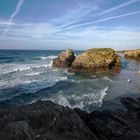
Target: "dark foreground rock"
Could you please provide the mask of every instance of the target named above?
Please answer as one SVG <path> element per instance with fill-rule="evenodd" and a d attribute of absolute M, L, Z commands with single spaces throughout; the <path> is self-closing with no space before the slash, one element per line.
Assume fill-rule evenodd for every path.
<path fill-rule="evenodd" d="M 90 49 L 82 53 L 78 56 L 76 58 L 72 64 L 69 70 L 69 72 L 77 72 L 75 73 L 84 72 L 98 72 L 112 70 L 114 69 L 115 71 L 119 71 L 121 66 L 121 64 L 119 58 L 114 50 L 110 48 L 101 48 L 99 49 Z"/>
<path fill-rule="evenodd" d="M 133 140 L 140 140 L 140 98 L 136 99 L 137 98 L 125 98 L 120 101 L 126 107 L 126 111 L 113 110 L 95 111 L 89 114 L 79 109 L 72 109 L 55 104 L 49 101 L 42 102 L 38 102 L 33 104 L 22 107 L 7 109 L 0 109 L 0 140 Z"/>
<path fill-rule="evenodd" d="M 55 67 L 59 67 L 66 68 L 70 67 L 72 63 L 75 59 L 75 56 L 73 50 L 69 49 L 68 50 L 59 54 L 58 57 L 53 60 L 53 66 Z"/>

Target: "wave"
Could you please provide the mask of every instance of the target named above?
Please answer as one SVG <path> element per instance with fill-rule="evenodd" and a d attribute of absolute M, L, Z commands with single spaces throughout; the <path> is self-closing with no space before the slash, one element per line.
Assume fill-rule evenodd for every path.
<path fill-rule="evenodd" d="M 71 73 L 67 71 L 69 70 L 65 70 L 64 72 L 69 75 L 75 75 L 75 73 Z"/>
<path fill-rule="evenodd" d="M 24 74 L 27 76 L 31 76 L 40 75 L 44 73 L 42 72 L 31 72 L 33 73 Z"/>
<path fill-rule="evenodd" d="M 82 110 L 89 112 L 93 111 L 93 109 L 99 107 L 97 108 L 101 108 L 103 103 L 103 101 L 105 97 L 107 94 L 107 93 L 109 86 L 106 86 L 104 89 L 100 90 L 95 90 L 92 92 L 85 93 L 80 95 L 73 94 L 69 95 L 64 94 L 62 91 L 58 92 L 58 94 L 54 96 L 56 97 L 51 97 L 50 100 L 56 103 L 61 105 L 70 107 L 71 108 L 80 108 Z"/>
<path fill-rule="evenodd" d="M 113 82 L 113 80 L 107 77 L 104 77 L 103 79 L 108 81 Z"/>
<path fill-rule="evenodd" d="M 46 56 L 38 57 L 36 58 L 38 59 L 44 60 L 47 59 L 53 59 L 57 57 L 58 56 L 52 55 L 48 56 L 44 57 Z"/>
<path fill-rule="evenodd" d="M 49 64 L 35 65 L 22 65 L 16 66 L 18 65 L 14 66 L 11 67 L 17 67 L 12 69 L 11 68 L 10 64 L 9 67 L 5 68 L 7 70 L 2 70 L 5 71 L 1 74 L 5 74 L 3 75 L 8 74 L 9 74 L 17 72 L 21 72 L 36 68 L 42 68 L 40 67 L 51 68 L 52 66 L 52 62 L 53 64 L 52 60 Z M 12 70 L 9 70 L 10 69 Z"/>
<path fill-rule="evenodd" d="M 2 74 L 8 74 L 16 72 L 20 72 L 25 71 L 31 69 L 31 67 L 29 66 L 25 67 L 18 67 L 13 69 L 9 71 L 6 71 Z"/>

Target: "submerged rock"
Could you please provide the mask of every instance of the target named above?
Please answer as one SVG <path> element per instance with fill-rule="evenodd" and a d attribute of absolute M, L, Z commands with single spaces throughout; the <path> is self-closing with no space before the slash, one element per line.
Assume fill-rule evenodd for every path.
<path fill-rule="evenodd" d="M 82 53 L 78 56 L 76 58 L 72 64 L 69 70 L 71 72 L 87 72 L 91 71 L 94 72 L 105 71 L 114 69 L 115 70 L 120 70 L 121 65 L 119 57 L 117 55 L 113 49 L 109 48 L 103 48 L 99 49 L 91 49 Z"/>
<path fill-rule="evenodd" d="M 130 50 L 125 52 L 125 58 L 129 59 L 140 60 L 140 49 L 136 49 L 138 50 Z"/>
<path fill-rule="evenodd" d="M 0 140 L 133 140 L 140 140 L 140 98 L 127 97 L 122 99 L 121 102 L 125 107 L 126 109 L 125 111 L 121 110 L 112 110 L 94 111 L 91 113 L 87 113 L 78 109 L 69 109 L 71 108 L 61 106 L 50 101 L 43 102 L 39 101 L 33 104 L 22 107 L 2 109 L 0 109 Z"/>
<path fill-rule="evenodd" d="M 68 49 L 68 50 L 59 54 L 58 57 L 53 60 L 53 66 L 55 67 L 59 67 L 66 68 L 70 67 L 75 58 L 75 57 L 74 53 L 72 49 Z"/>

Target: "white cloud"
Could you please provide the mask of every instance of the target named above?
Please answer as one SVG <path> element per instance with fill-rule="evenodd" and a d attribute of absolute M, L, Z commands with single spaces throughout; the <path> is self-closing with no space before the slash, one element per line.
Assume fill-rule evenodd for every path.
<path fill-rule="evenodd" d="M 18 14 L 24 1 L 25 0 L 19 0 L 19 2 L 18 2 L 15 10 L 11 15 L 8 21 L 9 23 L 6 28 L 5 29 L 3 33 L 3 36 L 5 36 L 11 24 L 10 23 L 13 22 L 14 17 Z"/>

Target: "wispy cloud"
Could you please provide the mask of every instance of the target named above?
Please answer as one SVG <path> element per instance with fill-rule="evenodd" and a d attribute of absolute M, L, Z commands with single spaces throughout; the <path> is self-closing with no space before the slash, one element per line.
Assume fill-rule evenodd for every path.
<path fill-rule="evenodd" d="M 128 1 L 119 5 L 116 6 L 103 11 L 98 14 L 98 16 L 99 16 L 110 13 L 125 7 L 135 3 L 139 1 L 140 1 L 140 0 L 132 0 Z"/>
<path fill-rule="evenodd" d="M 120 24 L 119 19 L 125 17 L 140 14 L 140 10 L 136 11 L 131 11 L 135 9 L 130 9 L 124 13 L 117 15 L 115 14 L 125 11 L 125 10 L 120 11 L 120 9 L 125 7 L 130 6 L 140 0 L 130 0 L 114 7 L 107 9 L 98 4 L 100 3 L 95 3 L 95 5 L 86 2 L 87 5 L 80 3 L 73 7 L 68 9 L 60 16 L 56 16 L 52 20 L 48 18 L 48 22 L 42 22 L 44 21 L 36 22 L 29 22 L 29 23 L 25 21 L 21 23 L 16 20 L 16 22 L 14 22 L 15 17 L 19 12 L 24 1 L 25 0 L 19 0 L 15 10 L 12 14 L 9 20 L 5 21 L 6 20 L 0 20 L 0 31 L 1 35 L 0 40 L 4 40 L 7 44 L 6 40 L 10 40 L 11 39 L 14 43 L 14 39 L 23 42 L 27 41 L 31 41 L 35 44 L 44 43 L 44 46 L 49 43 L 49 46 L 53 46 L 55 48 L 56 45 L 62 46 L 79 47 L 85 49 L 92 47 L 116 47 L 120 44 L 120 47 L 134 45 L 132 46 L 138 47 L 139 44 L 140 32 L 137 28 L 133 27 L 133 28 L 127 27 L 127 24 L 123 24 L 125 28 L 120 27 L 123 22 Z M 106 21 L 110 21 L 109 24 L 113 19 L 117 19 L 116 23 L 119 23 L 115 28 L 108 26 L 102 26 L 97 23 L 102 23 Z M 94 0 L 94 2 L 98 2 L 98 0 Z M 112 16 L 108 16 L 110 12 Z M 105 0 L 99 0 L 101 1 L 106 2 Z M 4 31 L 3 33 L 3 29 L 5 29 Z"/>
<path fill-rule="evenodd" d="M 25 0 L 19 0 L 19 1 L 14 12 L 13 12 L 8 21 L 7 27 L 5 29 L 3 33 L 3 36 L 5 36 L 14 18 L 19 12 L 24 1 Z"/>
<path fill-rule="evenodd" d="M 79 12 L 83 14 L 80 14 L 80 16 L 75 16 L 76 15 L 78 14 L 76 13 L 74 13 L 70 11 L 69 15 L 74 15 L 74 16 L 74 20 L 71 19 L 70 21 L 66 23 L 61 25 L 59 28 L 65 28 L 71 25 L 76 23 L 86 17 L 90 17 L 90 19 L 92 18 L 99 17 L 103 15 L 105 15 L 118 10 L 122 8 L 124 8 L 137 2 L 140 1 L 140 0 L 132 0 L 125 2 L 121 4 L 105 10 L 101 11 L 101 10 L 98 5 L 96 1 L 89 6 L 87 8 L 87 4 L 86 6 L 77 0 L 75 1 L 79 4 L 83 11 Z M 91 6 L 92 5 L 94 6 Z M 60 19 L 61 21 L 61 18 Z"/>
<path fill-rule="evenodd" d="M 114 16 L 102 19 L 96 20 L 97 21 L 88 22 L 80 24 L 79 24 L 72 26 L 69 27 L 64 29 L 65 30 L 67 30 L 75 28 L 89 25 L 102 22 L 111 20 L 120 18 L 133 15 L 138 14 L 140 14 L 140 10 L 138 11 L 136 11 L 123 14 L 116 16 Z"/>

